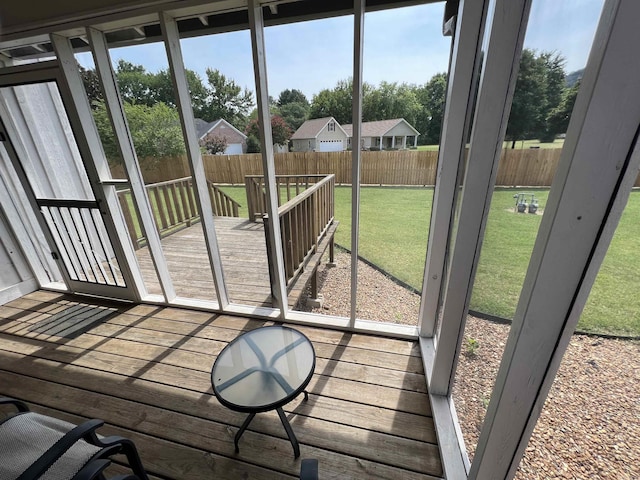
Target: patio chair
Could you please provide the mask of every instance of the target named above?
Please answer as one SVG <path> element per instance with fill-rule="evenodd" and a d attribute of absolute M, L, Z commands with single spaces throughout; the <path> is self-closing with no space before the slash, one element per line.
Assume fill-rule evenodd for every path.
<path fill-rule="evenodd" d="M 105 423 L 100 420 L 90 420 L 78 426 L 55 418 L 31 412 L 24 402 L 10 398 L 0 397 L 0 405 L 5 404 L 13 405 L 19 411 L 0 422 L 0 478 L 11 480 L 80 480 L 103 479 L 103 472 L 111 464 L 109 457 L 121 453 L 125 455 L 134 474 L 114 476 L 111 480 L 148 480 L 135 446 L 130 440 L 118 436 L 104 437 L 96 434 L 96 430 Z"/>

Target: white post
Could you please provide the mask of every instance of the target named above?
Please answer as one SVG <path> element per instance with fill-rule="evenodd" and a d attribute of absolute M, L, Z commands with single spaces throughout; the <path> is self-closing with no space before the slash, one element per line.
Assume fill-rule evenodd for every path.
<path fill-rule="evenodd" d="M 396 139 L 395 135 L 392 136 L 392 140 L 391 147 L 392 149 L 395 148 L 395 139 Z"/>
<path fill-rule="evenodd" d="M 560 161 L 552 186 L 518 305 L 469 475 L 470 479 L 510 479 L 514 476 L 576 325 L 638 173 L 640 162 L 639 128 L 640 108 L 640 62 L 636 62 L 640 33 L 637 24 L 640 13 L 640 4 L 634 0 L 608 0 L 605 5 L 570 123 Z"/>
<path fill-rule="evenodd" d="M 178 29 L 176 21 L 166 13 L 162 12 L 160 16 L 160 24 L 168 60 L 170 74 L 176 97 L 177 108 L 179 112 L 186 150 L 187 157 L 193 177 L 193 184 L 195 192 L 195 198 L 201 217 L 202 226 L 217 297 L 220 309 L 225 309 L 229 303 L 215 229 L 214 220 L 201 153 L 195 126 L 190 94 L 185 72 Z"/>
<path fill-rule="evenodd" d="M 463 159 L 466 136 L 471 117 L 473 83 L 479 68 L 484 21 L 489 0 L 479 1 L 463 0 L 460 5 L 452 48 L 452 58 L 447 87 L 447 93 L 438 159 L 438 164 L 431 218 L 419 317 L 419 331 L 421 337 L 433 337 L 438 313 L 441 286 L 445 272 L 445 261 L 451 226 L 454 214 L 460 164 Z"/>
<path fill-rule="evenodd" d="M 380 142 L 379 149 L 382 150 L 383 148 L 383 138 L 384 137 L 380 136 Z"/>
<path fill-rule="evenodd" d="M 406 149 L 406 145 L 407 137 L 406 134 L 404 137 L 403 135 L 402 149 Z"/>
<path fill-rule="evenodd" d="M 105 104 L 115 135 L 118 148 L 122 156 L 129 180 L 133 202 L 140 220 L 142 232 L 147 240 L 152 260 L 164 295 L 167 302 L 172 302 L 176 296 L 172 281 L 169 274 L 156 224 L 145 189 L 144 180 L 141 173 L 131 135 L 129 131 L 126 116 L 118 90 L 116 77 L 112 67 L 106 41 L 102 32 L 92 28 L 87 28 L 87 36 L 89 40 L 96 68 L 96 72 L 100 81 L 105 100 Z"/>
<path fill-rule="evenodd" d="M 417 147 L 418 135 L 415 135 L 414 138 L 414 147 L 418 148 Z"/>
<path fill-rule="evenodd" d="M 351 306 L 349 327 L 353 329 L 356 319 L 358 274 L 359 232 L 360 192 L 361 158 L 361 152 L 362 98 L 363 55 L 364 41 L 365 0 L 356 0 L 354 4 L 354 36 L 353 67 L 353 91 L 352 118 L 352 146 L 356 145 L 352 150 L 352 216 L 351 239 Z"/>
<path fill-rule="evenodd" d="M 264 36 L 264 22 L 262 8 L 258 0 L 249 0 L 248 5 L 249 21 L 251 38 L 259 124 L 262 149 L 262 160 L 267 198 L 267 207 L 269 227 L 269 241 L 270 247 L 269 262 L 275 262 L 274 269 L 275 274 L 273 290 L 276 297 L 276 302 L 281 314 L 281 318 L 286 318 L 288 311 L 288 301 L 285 278 L 282 241 L 278 211 L 278 193 L 275 174 L 271 122 L 267 81 L 267 72 Z"/>
<path fill-rule="evenodd" d="M 455 238 L 450 254 L 449 271 L 443 291 L 443 303 L 437 335 L 437 348 L 429 386 L 431 394 L 448 395 L 452 386 L 461 344 L 487 217 L 489 212 L 497 170 L 502 150 L 502 144 L 508 121 L 530 7 L 532 0 L 497 0 L 491 24 L 491 30 L 485 50 L 482 80 L 479 90 L 470 148 L 467 164 Z"/>

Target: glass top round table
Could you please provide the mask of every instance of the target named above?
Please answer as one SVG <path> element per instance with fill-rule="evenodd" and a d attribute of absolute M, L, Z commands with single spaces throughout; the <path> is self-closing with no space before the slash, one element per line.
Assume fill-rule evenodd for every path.
<path fill-rule="evenodd" d="M 237 443 L 256 413 L 272 410 L 276 410 L 292 444 L 296 459 L 299 455 L 299 445 L 281 408 L 302 393 L 308 398 L 308 394 L 304 390 L 311 380 L 315 367 L 315 351 L 309 339 L 302 333 L 292 328 L 280 326 L 270 326 L 256 329 L 240 335 L 225 347 L 218 356 L 213 365 L 211 376 L 214 395 L 226 407 L 236 411 L 245 412 L 250 414 L 236 435 L 235 442 L 236 452 L 240 451 Z"/>

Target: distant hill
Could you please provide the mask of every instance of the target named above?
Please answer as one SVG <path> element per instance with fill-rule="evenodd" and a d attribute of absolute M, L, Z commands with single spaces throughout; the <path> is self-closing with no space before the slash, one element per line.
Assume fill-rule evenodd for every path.
<path fill-rule="evenodd" d="M 566 75 L 565 80 L 566 85 L 569 89 L 570 88 L 578 81 L 582 78 L 584 72 L 584 68 L 570 73 Z"/>

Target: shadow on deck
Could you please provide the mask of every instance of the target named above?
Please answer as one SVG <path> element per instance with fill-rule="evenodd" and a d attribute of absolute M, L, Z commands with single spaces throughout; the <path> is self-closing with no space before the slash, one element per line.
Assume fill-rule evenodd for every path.
<path fill-rule="evenodd" d="M 233 435 L 245 416 L 222 407 L 211 393 L 210 370 L 218 352 L 243 331 L 258 328 L 272 322 L 174 308 L 94 302 L 72 296 L 40 291 L 27 295 L 0 308 L 0 394 L 27 400 L 34 410 L 74 422 L 87 418 L 101 418 L 107 422 L 101 433 L 123 435 L 135 441 L 147 470 L 157 479 L 297 479 L 301 461 L 293 458 L 292 450 L 275 412 L 260 413 L 240 441 L 240 454 L 234 454 Z M 296 326 L 310 338 L 317 353 L 316 371 L 309 387 L 309 402 L 296 399 L 284 408 L 301 445 L 301 458 L 318 458 L 321 478 L 367 478 L 435 480 L 443 475 L 419 348 L 416 342 Z M 78 305 L 89 308 L 100 306 L 113 309 L 113 315 L 97 322 L 87 331 L 74 338 L 61 337 L 33 326 L 49 322 L 53 315 Z"/>

